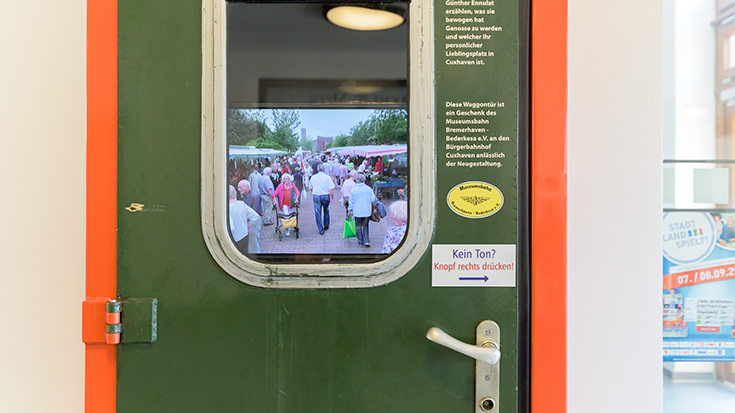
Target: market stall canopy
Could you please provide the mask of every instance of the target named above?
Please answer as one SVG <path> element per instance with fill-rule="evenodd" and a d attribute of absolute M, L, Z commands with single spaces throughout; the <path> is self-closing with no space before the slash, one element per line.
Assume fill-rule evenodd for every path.
<path fill-rule="evenodd" d="M 331 147 L 324 150 L 325 153 L 336 154 L 340 154 L 341 151 L 352 147 L 347 147 L 343 146 L 341 147 Z"/>
<path fill-rule="evenodd" d="M 340 156 L 356 156 L 369 157 L 386 156 L 404 153 L 407 153 L 407 144 L 398 144 L 394 145 L 372 145 L 348 147 L 343 148 L 339 153 Z"/>
<path fill-rule="evenodd" d="M 259 158 L 267 157 L 278 156 L 286 154 L 286 152 L 278 150 L 266 148 L 258 148 L 251 146 L 229 145 L 229 158 L 232 159 Z"/>

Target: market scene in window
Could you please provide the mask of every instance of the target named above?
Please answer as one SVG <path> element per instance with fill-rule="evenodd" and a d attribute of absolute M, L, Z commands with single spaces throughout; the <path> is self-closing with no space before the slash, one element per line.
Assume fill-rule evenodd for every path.
<path fill-rule="evenodd" d="M 229 220 L 231 236 L 237 247 L 243 254 L 390 254 L 402 242 L 408 219 L 408 173 L 407 142 L 408 130 L 407 111 L 400 109 L 291 109 L 257 110 L 231 109 L 228 120 L 229 154 L 228 172 Z"/>

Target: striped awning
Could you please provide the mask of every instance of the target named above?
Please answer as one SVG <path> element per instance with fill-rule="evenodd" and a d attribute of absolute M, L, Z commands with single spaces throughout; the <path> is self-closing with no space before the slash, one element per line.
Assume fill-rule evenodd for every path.
<path fill-rule="evenodd" d="M 397 144 L 395 145 L 372 145 L 362 146 L 346 147 L 340 150 L 339 155 L 342 156 L 356 156 L 369 157 L 386 156 L 404 153 L 407 153 L 407 144 Z"/>

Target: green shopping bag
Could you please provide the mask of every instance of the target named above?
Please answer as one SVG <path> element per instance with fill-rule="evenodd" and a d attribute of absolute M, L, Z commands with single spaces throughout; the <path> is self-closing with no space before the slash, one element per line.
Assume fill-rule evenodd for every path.
<path fill-rule="evenodd" d="M 343 238 L 357 237 L 356 236 L 356 227 L 354 222 L 352 218 L 352 216 L 348 216 L 346 220 L 344 221 L 343 232 Z"/>

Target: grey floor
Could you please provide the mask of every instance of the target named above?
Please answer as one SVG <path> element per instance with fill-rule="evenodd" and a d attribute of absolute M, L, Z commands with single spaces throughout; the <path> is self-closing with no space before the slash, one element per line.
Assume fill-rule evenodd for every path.
<path fill-rule="evenodd" d="M 673 383 L 665 379 L 663 384 L 664 402 L 664 413 L 735 413 L 735 393 L 716 384 L 707 384 Z"/>

